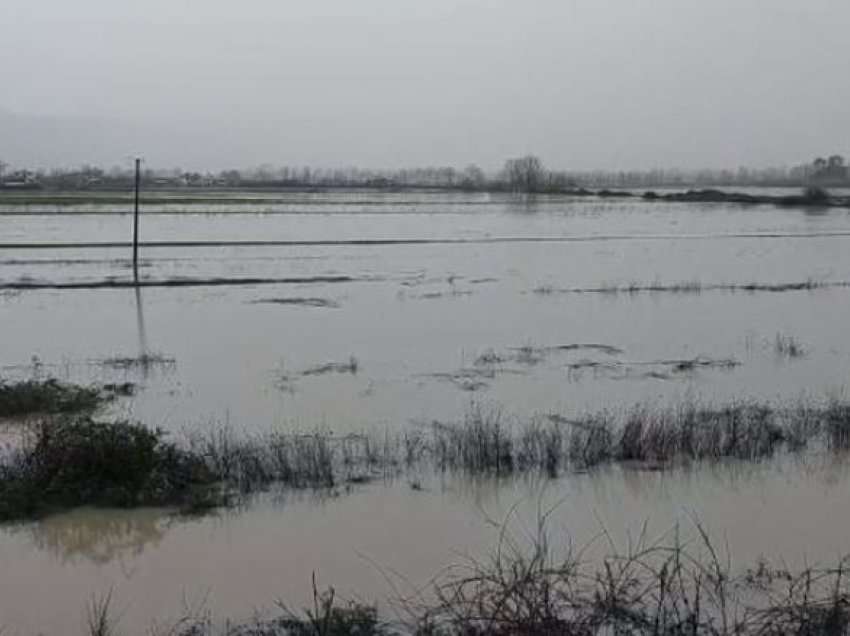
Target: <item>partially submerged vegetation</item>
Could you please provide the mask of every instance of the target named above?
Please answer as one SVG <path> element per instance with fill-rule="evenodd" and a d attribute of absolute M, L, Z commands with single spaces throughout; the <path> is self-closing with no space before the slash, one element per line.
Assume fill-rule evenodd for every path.
<path fill-rule="evenodd" d="M 538 346 L 530 344 L 510 348 L 502 352 L 491 349 L 484 350 L 474 358 L 473 364 L 452 372 L 427 373 L 427 377 L 448 381 L 463 390 L 472 392 L 489 388 L 489 382 L 503 375 L 528 373 L 530 368 L 548 361 L 555 356 L 580 353 L 601 354 L 594 358 L 569 356 L 566 362 L 559 362 L 567 371 L 570 380 L 579 380 L 585 371 L 592 371 L 596 376 L 604 374 L 614 379 L 641 378 L 670 379 L 682 377 L 700 370 L 732 370 L 742 363 L 733 357 L 717 358 L 701 355 L 684 359 L 668 359 L 649 361 L 629 361 L 618 358 L 626 351 L 616 346 L 599 343 L 575 343 L 562 345 Z"/>
<path fill-rule="evenodd" d="M 408 470 L 430 470 L 497 476 L 538 473 L 552 477 L 617 462 L 660 469 L 694 461 L 757 460 L 782 452 L 799 452 L 811 446 L 832 451 L 850 450 L 850 403 L 836 398 L 822 402 L 802 402 L 783 406 L 753 401 L 714 405 L 689 402 L 668 407 L 640 405 L 618 411 L 603 411 L 570 418 L 554 414 L 524 422 L 511 421 L 500 412 L 475 405 L 461 422 L 429 422 L 395 433 L 335 436 L 330 430 L 304 434 L 276 432 L 261 435 L 238 435 L 228 427 L 176 440 L 137 424 L 97 422 L 88 417 L 51 419 L 35 427 L 22 445 L 0 462 L 0 518 L 11 519 L 36 515 L 52 509 L 88 504 L 113 505 L 171 505 L 203 509 L 270 486 L 328 489 L 401 475 Z"/>
<path fill-rule="evenodd" d="M 729 458 L 752 459 L 767 457 L 781 450 L 799 451 L 812 444 L 834 450 L 850 448 L 850 403 L 834 398 L 821 403 L 807 402 L 781 406 L 749 400 L 720 405 L 687 402 L 669 407 L 639 405 L 617 411 L 602 411 L 571 418 L 553 414 L 523 423 L 510 420 L 497 410 L 474 405 L 461 422 L 426 422 L 398 434 L 333 436 L 330 432 L 305 435 L 273 435 L 239 443 L 232 435 L 219 440 L 202 453 L 207 457 L 223 457 L 222 464 L 233 465 L 234 458 L 253 467 L 268 466 L 263 474 L 283 476 L 283 481 L 296 484 L 341 483 L 357 469 L 386 474 L 425 463 L 440 470 L 460 471 L 475 474 L 538 471 L 554 474 L 570 470 L 580 470 L 610 462 L 646 462 L 656 464 Z M 293 470 L 304 454 L 310 470 Z M 273 468 L 281 457 L 287 457 L 281 468 Z M 249 481 L 279 480 L 275 477 Z"/>
<path fill-rule="evenodd" d="M 445 292 L 429 292 L 417 295 L 410 296 L 410 298 L 426 300 L 432 300 L 444 298 L 454 298 L 467 297 L 473 295 L 472 290 L 466 290 L 452 289 Z"/>
<path fill-rule="evenodd" d="M 350 356 L 348 360 L 344 362 L 330 362 L 308 368 L 301 372 L 301 376 L 307 376 L 324 375 L 334 373 L 341 373 L 356 374 L 359 367 L 359 360 L 354 356 Z"/>
<path fill-rule="evenodd" d="M 295 392 L 298 380 L 302 378 L 316 377 L 335 374 L 345 374 L 356 375 L 360 368 L 360 361 L 352 354 L 346 361 L 332 361 L 308 367 L 299 371 L 287 371 L 281 363 L 281 368 L 274 372 L 275 380 L 275 385 L 281 390 L 291 393 Z"/>
<path fill-rule="evenodd" d="M 297 306 L 319 308 L 339 308 L 341 305 L 336 301 L 330 299 L 317 297 L 274 297 L 270 298 L 263 298 L 251 301 L 251 304 L 271 304 Z"/>
<path fill-rule="evenodd" d="M 124 391 L 123 387 L 114 384 L 108 387 L 83 386 L 62 382 L 54 378 L 32 379 L 12 382 L 0 379 L 0 418 L 14 418 L 39 414 L 43 415 L 48 414 L 92 412 L 109 400 L 112 395 Z"/>
<path fill-rule="evenodd" d="M 778 356 L 786 358 L 799 358 L 806 355 L 806 351 L 802 344 L 794 337 L 777 332 L 774 343 L 774 350 Z"/>
<path fill-rule="evenodd" d="M 501 352 L 491 348 L 483 351 L 474 358 L 471 366 L 466 366 L 451 372 L 437 372 L 426 374 L 427 377 L 450 382 L 462 390 L 472 392 L 489 388 L 489 382 L 503 375 L 525 375 L 528 369 L 544 362 L 551 356 L 555 354 L 586 350 L 598 351 L 608 355 L 615 355 L 623 351 L 614 346 L 593 343 L 583 344 L 571 344 L 548 346 L 536 346 L 529 343 L 518 347 L 513 347 Z"/>
<path fill-rule="evenodd" d="M 713 189 L 688 190 L 684 192 L 677 192 L 661 194 L 651 191 L 646 192 L 643 196 L 644 200 L 702 203 L 729 203 L 745 205 L 772 205 L 788 207 L 850 207 L 850 197 L 833 197 L 824 188 L 810 186 L 803 189 L 802 193 L 795 195 L 784 195 L 748 194 L 737 192 L 729 192 Z"/>
<path fill-rule="evenodd" d="M 764 564 L 741 573 L 733 571 L 731 557 L 714 544 L 704 527 L 696 523 L 697 541 L 683 541 L 678 530 L 659 540 L 650 542 L 645 533 L 623 551 L 610 540 L 607 555 L 599 560 L 586 560 L 580 552 L 553 553 L 544 527 L 539 529 L 527 546 L 503 538 L 488 561 L 470 560 L 434 581 L 434 601 L 415 599 L 401 603 L 413 617 L 411 634 L 442 634 L 455 636 L 572 634 L 586 636 L 617 634 L 668 636 L 691 634 L 697 636 L 737 636 L 778 634 L 847 634 L 850 627 L 850 591 L 846 557 L 830 568 L 810 568 L 795 574 Z"/>
<path fill-rule="evenodd" d="M 692 532 L 679 527 L 652 541 L 645 529 L 623 549 L 606 533 L 607 544 L 596 559 L 585 555 L 589 548 L 557 550 L 543 513 L 536 529 L 527 540 L 517 540 L 504 525 L 499 541 L 488 558 L 470 558 L 444 571 L 427 585 L 404 596 L 398 589 L 389 601 L 396 618 L 380 615 L 376 604 L 340 600 L 333 587 L 320 592 L 314 574 L 312 581 L 312 606 L 296 612 L 280 600 L 274 612 L 255 612 L 255 618 L 246 622 L 215 620 L 206 608 L 190 611 L 161 632 L 177 636 L 527 636 L 604 636 L 615 634 L 645 636 L 778 636 L 787 634 L 837 636 L 850 634 L 850 557 L 839 558 L 833 566 L 807 567 L 796 573 L 762 559 L 747 567 L 733 565 L 732 555 L 715 544 L 707 529 L 696 520 Z M 120 620 L 112 610 L 113 598 L 112 593 L 90 602 L 86 615 L 89 636 L 110 636 L 117 633 Z"/>
<path fill-rule="evenodd" d="M 474 359 L 474 367 L 491 367 L 512 362 L 527 366 L 531 366 L 544 361 L 551 355 L 556 354 L 585 351 L 595 351 L 611 356 L 623 354 L 623 350 L 615 346 L 599 343 L 574 343 L 558 345 L 538 346 L 528 343 L 518 347 L 513 347 L 504 353 L 499 353 L 493 349 L 489 349 L 483 352 Z"/>
<path fill-rule="evenodd" d="M 626 361 L 606 359 L 601 360 L 584 358 L 567 364 L 568 376 L 571 380 L 577 380 L 581 378 L 584 371 L 592 371 L 596 377 L 604 375 L 613 379 L 646 378 L 668 380 L 678 377 L 687 377 L 698 370 L 714 370 L 729 371 L 741 365 L 741 362 L 734 358 L 714 358 L 701 355 L 693 358 L 683 359 L 672 359 L 652 361 Z"/>
<path fill-rule="evenodd" d="M 644 293 L 697 294 L 714 291 L 739 292 L 776 292 L 812 291 L 823 289 L 846 288 L 850 287 L 850 281 L 824 281 L 810 278 L 804 281 L 773 283 L 750 282 L 746 283 L 703 283 L 697 280 L 679 281 L 669 283 L 655 282 L 632 282 L 620 284 L 614 283 L 588 287 L 557 288 L 549 284 L 537 286 L 531 290 L 534 294 L 544 296 L 555 294 L 625 294 L 632 295 Z"/>
<path fill-rule="evenodd" d="M 470 392 L 474 392 L 485 389 L 489 387 L 489 381 L 495 379 L 497 375 L 506 372 L 503 368 L 490 366 L 476 365 L 476 366 L 464 368 L 451 372 L 439 372 L 428 374 L 426 377 L 449 382 L 461 390 Z"/>
<path fill-rule="evenodd" d="M 137 356 L 114 356 L 95 361 L 95 364 L 114 369 L 126 371 L 136 370 L 149 371 L 153 369 L 173 370 L 176 366 L 176 358 L 159 353 L 149 353 L 147 352 Z"/>
<path fill-rule="evenodd" d="M 30 432 L 22 447 L 15 450 L 0 465 L 0 521 L 38 516 L 54 510 L 84 505 L 129 506 L 164 505 L 189 503 L 196 487 L 211 482 L 212 478 L 203 459 L 164 440 L 164 433 L 141 425 L 124 422 L 103 423 L 84 417 L 42 422 Z"/>

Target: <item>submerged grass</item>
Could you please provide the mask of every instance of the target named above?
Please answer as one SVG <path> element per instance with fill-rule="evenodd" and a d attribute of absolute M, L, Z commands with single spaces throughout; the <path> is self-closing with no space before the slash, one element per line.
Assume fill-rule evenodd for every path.
<path fill-rule="evenodd" d="M 350 356 L 348 361 L 342 362 L 331 362 L 308 368 L 301 372 L 301 376 L 309 376 L 324 375 L 334 373 L 346 373 L 354 375 L 358 372 L 359 366 L 359 360 L 354 356 Z"/>
<path fill-rule="evenodd" d="M 176 365 L 176 359 L 159 353 L 145 353 L 138 356 L 114 356 L 105 358 L 96 362 L 98 364 L 102 366 L 114 369 L 127 371 L 134 370 L 150 370 L 155 368 L 172 370 Z"/>
<path fill-rule="evenodd" d="M 337 362 L 329 362 L 312 366 L 299 371 L 288 371 L 284 366 L 282 362 L 277 370 L 274 371 L 275 385 L 279 390 L 289 393 L 294 393 L 297 389 L 297 383 L 299 379 L 304 378 L 316 377 L 334 374 L 345 374 L 356 375 L 360 369 L 360 364 L 358 359 L 352 355 L 347 361 Z"/>
<path fill-rule="evenodd" d="M 797 358 L 804 357 L 806 353 L 805 349 L 796 338 L 777 332 L 774 343 L 774 351 L 778 356 L 788 358 Z"/>
<path fill-rule="evenodd" d="M 341 306 L 338 302 L 330 299 L 318 297 L 270 297 L 250 301 L 250 304 L 271 304 L 317 308 L 340 308 Z"/>
<path fill-rule="evenodd" d="M 526 367 L 534 366 L 544 362 L 553 354 L 562 354 L 583 351 L 594 351 L 612 356 L 624 353 L 622 349 L 610 345 L 598 343 L 576 343 L 547 346 L 538 346 L 528 343 L 522 346 L 509 348 L 508 353 L 500 353 L 492 349 L 487 349 L 475 358 L 472 366 L 476 369 L 483 369 L 492 374 L 495 368 L 510 362 Z M 507 370 L 501 369 L 502 373 Z"/>
<path fill-rule="evenodd" d="M 717 370 L 728 371 L 740 366 L 741 362 L 733 358 L 714 358 L 706 356 L 698 356 L 687 359 L 671 359 L 652 361 L 627 362 L 618 360 L 604 359 L 603 360 L 583 358 L 567 364 L 568 376 L 571 380 L 579 380 L 585 371 L 591 371 L 595 374 L 603 374 L 614 379 L 624 379 L 632 377 L 667 380 L 688 375 L 700 370 Z M 607 354 L 614 355 L 613 351 Z"/>
<path fill-rule="evenodd" d="M 730 369 L 742 365 L 739 361 L 733 358 L 712 358 L 704 356 L 699 356 L 690 359 L 672 360 L 661 360 L 657 364 L 670 367 L 673 372 L 686 372 L 693 371 L 700 368 L 709 368 Z"/>
<path fill-rule="evenodd" d="M 824 281 L 810 278 L 804 281 L 769 283 L 752 282 L 746 283 L 704 283 L 698 280 L 687 280 L 668 283 L 657 282 L 641 282 L 635 281 L 623 284 L 604 284 L 592 287 L 557 288 L 549 284 L 537 286 L 530 291 L 534 294 L 544 296 L 556 294 L 608 294 L 613 295 L 622 294 L 633 295 L 643 293 L 696 294 L 713 291 L 740 292 L 788 292 L 850 287 L 850 281 Z"/>

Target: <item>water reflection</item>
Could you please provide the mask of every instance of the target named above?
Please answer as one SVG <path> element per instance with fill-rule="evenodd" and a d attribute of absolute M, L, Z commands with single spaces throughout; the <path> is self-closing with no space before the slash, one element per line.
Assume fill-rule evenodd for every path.
<path fill-rule="evenodd" d="M 142 292 L 141 287 L 137 285 L 134 290 L 136 309 L 137 329 L 139 344 L 139 355 L 140 359 L 144 360 L 148 358 L 148 350 L 147 339 L 144 316 L 144 311 L 142 299 Z M 147 378 L 149 370 L 146 365 L 143 368 L 143 377 Z M 138 271 L 134 267 L 134 273 L 135 281 L 138 282 Z"/>
<path fill-rule="evenodd" d="M 462 535 L 469 534 L 471 518 L 488 525 L 514 515 L 524 524 L 532 523 L 541 509 L 557 509 L 558 522 L 581 535 L 592 536 L 603 529 L 618 532 L 646 519 L 664 527 L 693 512 L 720 519 L 747 513 L 739 506 L 761 506 L 763 515 L 782 518 L 798 506 L 809 507 L 812 514 L 825 515 L 841 498 L 850 477 L 849 457 L 830 453 L 812 453 L 802 456 L 785 455 L 763 462 L 735 461 L 684 466 L 669 471 L 647 470 L 631 466 L 611 466 L 583 474 L 570 474 L 557 479 L 534 476 L 507 478 L 469 477 L 445 474 L 418 475 L 415 489 L 404 479 L 376 482 L 343 490 L 265 493 L 219 515 L 188 518 L 160 509 L 110 510 L 84 508 L 47 518 L 39 522 L 4 529 L 7 536 L 24 535 L 33 546 L 61 564 L 87 562 L 101 567 L 116 561 L 127 578 L 134 572 L 126 565 L 136 563 L 144 553 L 156 553 L 173 531 L 184 539 L 205 537 L 204 541 L 232 540 L 247 549 L 258 531 L 265 536 L 286 535 L 296 528 L 322 528 L 321 534 L 334 535 L 341 544 L 352 541 L 351 531 L 365 507 L 379 503 L 381 508 L 430 510 L 434 526 L 450 526 Z M 426 521 L 394 513 L 385 520 L 395 537 L 414 536 L 427 543 L 418 525 Z M 288 550 L 313 549 L 309 533 L 297 535 L 290 537 L 303 545 L 290 545 Z M 352 523 L 327 528 L 327 518 L 348 518 Z"/>
<path fill-rule="evenodd" d="M 138 557 L 147 549 L 159 546 L 169 529 L 182 520 L 172 514 L 159 509 L 113 510 L 83 508 L 74 511 L 49 517 L 39 522 L 24 526 L 33 546 L 39 550 L 45 551 L 64 564 L 88 561 L 98 565 L 104 565 L 116 560 L 124 560 Z"/>

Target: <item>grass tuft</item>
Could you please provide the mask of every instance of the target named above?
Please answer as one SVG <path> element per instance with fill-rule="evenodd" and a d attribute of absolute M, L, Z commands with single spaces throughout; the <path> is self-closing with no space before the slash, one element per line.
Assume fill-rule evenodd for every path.
<path fill-rule="evenodd" d="M 358 359 L 354 356 L 350 356 L 348 361 L 344 362 L 332 362 L 309 368 L 301 372 L 301 376 L 311 376 L 324 375 L 334 373 L 339 373 L 343 374 L 348 373 L 354 375 L 358 372 L 359 366 Z"/>
<path fill-rule="evenodd" d="M 804 357 L 806 353 L 805 348 L 792 336 L 777 333 L 775 338 L 774 347 L 774 351 L 778 356 L 788 358 L 797 358 Z"/>
<path fill-rule="evenodd" d="M 112 610 L 113 594 L 111 590 L 102 597 L 94 597 L 89 602 L 86 611 L 86 627 L 88 636 L 116 636 L 117 632 L 116 625 Z"/>
<path fill-rule="evenodd" d="M 146 371 L 156 368 L 171 370 L 176 366 L 176 359 L 157 353 L 145 353 L 141 355 L 133 357 L 127 356 L 115 356 L 106 358 L 97 362 L 102 366 L 125 371 L 141 370 Z"/>

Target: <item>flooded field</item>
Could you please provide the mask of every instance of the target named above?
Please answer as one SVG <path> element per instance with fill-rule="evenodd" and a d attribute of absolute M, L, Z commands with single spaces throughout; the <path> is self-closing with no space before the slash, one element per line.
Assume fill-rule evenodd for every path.
<path fill-rule="evenodd" d="M 713 405 L 752 399 L 778 405 L 845 395 L 850 379 L 850 349 L 845 330 L 850 309 L 850 219 L 849 211 L 541 197 L 530 201 L 492 195 L 314 193 L 206 204 L 176 201 L 143 211 L 140 287 L 134 287 L 127 246 L 131 219 L 118 204 L 0 206 L 0 378 L 52 377 L 79 384 L 133 383 L 133 394 L 111 401 L 103 416 L 138 420 L 177 436 L 228 427 L 248 435 L 270 431 L 393 434 L 435 422 L 459 422 L 475 407 L 497 412 L 510 427 L 550 414 L 568 418 L 641 404 L 667 406 L 692 401 Z M 745 566 L 762 556 L 795 564 L 832 560 L 850 551 L 845 531 L 850 465 L 841 454 L 814 453 L 653 471 L 644 466 L 611 466 L 551 479 L 466 477 L 423 470 L 320 492 L 259 494 L 244 506 L 190 519 L 159 509 L 116 511 L 82 509 L 0 529 L 0 623 L 19 633 L 60 633 L 94 595 L 113 589 L 126 627 L 139 628 L 164 612 L 179 615 L 184 598 L 236 618 L 282 598 L 295 605 L 309 602 L 311 573 L 346 596 L 379 601 L 394 594 L 390 584 L 423 586 L 444 567 L 492 548 L 505 518 L 520 535 L 542 508 L 557 507 L 551 522 L 583 546 L 605 529 L 623 543 L 646 521 L 657 536 L 700 518 Z"/>

